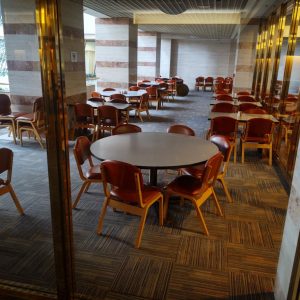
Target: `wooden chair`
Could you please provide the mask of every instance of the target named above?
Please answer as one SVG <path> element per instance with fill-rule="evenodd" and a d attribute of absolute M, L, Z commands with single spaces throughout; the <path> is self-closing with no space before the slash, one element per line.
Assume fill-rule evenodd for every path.
<path fill-rule="evenodd" d="M 233 101 L 233 97 L 231 95 L 225 94 L 221 94 L 216 96 L 216 100 L 221 101 Z"/>
<path fill-rule="evenodd" d="M 233 202 L 232 198 L 228 190 L 227 185 L 225 181 L 225 178 L 230 160 L 230 157 L 233 149 L 233 145 L 230 142 L 225 136 L 218 135 L 214 135 L 210 137 L 210 141 L 216 145 L 221 153 L 222 153 L 224 157 L 222 167 L 219 171 L 217 178 L 217 179 L 221 184 L 228 200 L 229 203 Z M 203 177 L 203 172 L 205 165 L 206 164 L 201 164 L 193 167 L 185 168 L 181 169 L 182 174 L 193 176 L 199 178 Z"/>
<path fill-rule="evenodd" d="M 148 93 L 145 94 L 143 94 L 135 104 L 134 108 L 135 110 L 135 116 L 139 115 L 138 116 L 140 119 L 142 123 L 143 121 L 141 114 L 142 112 L 146 112 L 148 119 L 150 119 L 149 108 L 148 110 L 149 102 L 149 97 Z"/>
<path fill-rule="evenodd" d="M 248 95 L 239 95 L 241 96 L 237 96 L 237 100 L 240 102 L 256 102 L 256 101 L 252 96 Z"/>
<path fill-rule="evenodd" d="M 205 92 L 207 88 L 210 88 L 211 92 L 213 89 L 213 81 L 214 81 L 213 77 L 206 77 L 205 80 L 204 86 L 204 90 Z"/>
<path fill-rule="evenodd" d="M 171 98 L 172 96 L 173 101 L 175 98 L 174 98 L 177 94 L 177 80 L 175 79 L 171 79 L 167 81 L 168 87 L 168 100 L 170 96 Z"/>
<path fill-rule="evenodd" d="M 103 106 L 99 106 L 97 109 L 98 122 L 97 126 L 96 139 L 100 138 L 99 137 L 99 131 L 103 137 L 104 136 L 104 132 L 108 130 L 111 134 L 112 133 L 112 129 L 121 123 L 122 123 L 121 115 L 118 110 L 118 109 L 112 106 L 105 105 Z"/>
<path fill-rule="evenodd" d="M 141 126 L 140 128 L 139 126 L 132 124 L 128 124 L 128 123 L 126 124 L 121 124 L 112 129 L 112 135 L 124 134 L 131 133 L 135 133 L 142 132 Z"/>
<path fill-rule="evenodd" d="M 182 175 L 176 178 L 170 183 L 166 186 L 166 193 L 164 209 L 165 218 L 167 213 L 169 203 L 169 199 L 171 195 L 176 195 L 180 196 L 182 200 L 187 200 L 191 201 L 194 206 L 201 223 L 204 229 L 205 234 L 209 235 L 208 229 L 200 208 L 203 203 L 211 196 L 213 196 L 213 199 L 218 211 L 219 215 L 223 216 L 223 214 L 216 195 L 213 188 L 219 172 L 223 159 L 223 155 L 219 152 L 208 160 L 205 165 L 201 179 L 188 175 Z"/>
<path fill-rule="evenodd" d="M 173 124 L 175 125 L 171 125 L 167 130 L 168 133 L 185 134 L 185 135 L 194 136 L 196 135 L 194 130 L 191 128 L 185 125 L 181 124 Z"/>
<path fill-rule="evenodd" d="M 131 86 L 130 88 L 129 86 L 129 91 L 137 91 L 141 89 L 139 86 Z"/>
<path fill-rule="evenodd" d="M 0 148 L 0 174 L 6 172 L 6 179 L 0 178 L 0 196 L 5 194 L 9 192 L 11 196 L 17 209 L 22 216 L 24 213 L 23 209 L 17 197 L 11 184 L 12 171 L 13 163 L 13 151 L 7 148 Z"/>
<path fill-rule="evenodd" d="M 237 96 L 246 95 L 250 95 L 252 94 L 248 91 L 239 91 L 238 93 L 237 91 Z"/>
<path fill-rule="evenodd" d="M 101 170 L 105 197 L 100 215 L 97 229 L 97 233 L 101 235 L 103 224 L 103 222 L 108 205 L 114 209 L 125 211 L 130 214 L 141 216 L 137 237 L 135 243 L 135 247 L 139 249 L 147 215 L 149 209 L 155 202 L 159 202 L 159 222 L 160 226 L 163 226 L 163 196 L 158 188 L 144 185 L 141 170 L 133 165 L 124 162 L 114 161 L 104 161 L 101 165 Z"/>
<path fill-rule="evenodd" d="M 11 101 L 8 95 L 4 94 L 0 94 L 0 128 L 8 128 L 9 130 L 9 137 L 11 133 L 12 134 L 15 145 L 16 143 L 17 132 L 16 127 L 16 119 L 21 116 L 27 114 L 24 112 L 12 112 L 11 109 Z"/>
<path fill-rule="evenodd" d="M 94 165 L 92 159 L 90 151 L 90 146 L 91 142 L 89 140 L 86 136 L 81 136 L 77 138 L 73 151 L 80 178 L 83 182 L 79 192 L 71 208 L 76 208 L 82 194 L 83 193 L 88 191 L 88 189 L 92 183 L 101 183 L 102 179 L 100 169 L 100 165 Z M 86 163 L 88 161 L 88 168 L 86 172 L 84 172 L 83 167 Z"/>
<path fill-rule="evenodd" d="M 204 82 L 205 78 L 202 76 L 198 76 L 195 80 L 195 90 L 198 90 L 199 91 L 201 87 L 202 91 L 204 87 Z"/>
<path fill-rule="evenodd" d="M 240 105 L 239 103 L 238 109 L 239 111 L 244 112 L 250 109 L 255 109 L 259 108 L 256 104 L 252 103 L 241 103 Z"/>
<path fill-rule="evenodd" d="M 246 148 L 256 148 L 269 149 L 269 165 L 272 166 L 272 139 L 274 128 L 274 124 L 272 120 L 261 118 L 254 118 L 247 121 L 245 130 L 242 135 L 241 138 L 242 163 L 244 163 L 244 153 Z"/>
<path fill-rule="evenodd" d="M 238 125 L 238 121 L 235 119 L 230 117 L 224 116 L 219 116 L 221 117 L 216 117 L 211 120 L 211 123 L 210 128 L 208 131 L 207 138 L 208 138 L 214 135 L 220 135 L 224 136 L 229 140 L 232 145 L 234 149 L 234 163 L 236 162 L 237 152 L 237 139 Z"/>
<path fill-rule="evenodd" d="M 95 140 L 96 135 L 96 131 L 95 112 L 94 114 L 95 109 L 90 105 L 86 103 L 78 103 L 74 105 L 75 118 L 75 122 L 74 126 L 72 130 L 72 134 L 70 134 L 74 137 L 75 135 L 75 131 L 78 129 L 82 129 L 80 130 L 87 129 L 91 129 L 92 131 L 92 139 Z M 102 104 L 104 103 L 103 101 Z"/>
<path fill-rule="evenodd" d="M 42 149 L 44 148 L 42 139 L 41 135 L 44 131 L 45 133 L 44 110 L 44 102 L 42 97 L 35 99 L 33 106 L 33 113 L 31 114 L 26 114 L 16 118 L 17 126 L 18 138 L 19 136 L 21 146 L 23 146 L 23 142 L 22 135 L 25 130 L 27 132 L 29 137 L 30 137 L 30 133 L 32 132 L 35 138 L 39 143 Z"/>
<path fill-rule="evenodd" d="M 110 96 L 110 100 L 120 100 L 120 102 L 115 102 L 118 103 L 127 103 L 126 98 L 126 96 L 122 94 L 118 93 L 114 94 L 113 94 Z"/>
<path fill-rule="evenodd" d="M 165 98 L 169 102 L 170 99 L 169 86 L 167 83 L 163 82 L 161 82 L 158 87 L 159 96 L 161 100 L 161 106 L 162 104 L 163 106 Z"/>
<path fill-rule="evenodd" d="M 245 110 L 244 113 L 251 114 L 267 114 L 267 111 L 263 109 L 259 108 L 252 108 Z"/>
<path fill-rule="evenodd" d="M 158 92 L 158 88 L 155 86 L 150 86 L 152 87 L 147 87 L 146 90 L 149 96 L 149 100 L 148 101 L 152 103 L 150 104 L 156 103 L 156 110 L 158 110 L 160 108 L 161 104 L 161 100 Z"/>
<path fill-rule="evenodd" d="M 212 107 L 211 112 L 222 112 L 231 113 L 235 113 L 237 110 L 236 106 L 235 106 L 231 103 L 223 102 L 219 102 L 221 103 L 217 103 Z"/>
<path fill-rule="evenodd" d="M 116 91 L 116 89 L 114 88 L 106 87 L 108 88 L 104 88 L 103 91 Z"/>
<path fill-rule="evenodd" d="M 94 91 L 92 92 L 91 93 L 91 97 L 94 98 L 102 98 L 101 94 L 98 92 Z"/>

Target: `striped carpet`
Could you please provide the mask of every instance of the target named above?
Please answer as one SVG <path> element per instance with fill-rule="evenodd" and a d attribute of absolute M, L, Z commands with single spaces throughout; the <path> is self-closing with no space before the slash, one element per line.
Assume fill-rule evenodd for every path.
<path fill-rule="evenodd" d="M 220 185 L 215 188 L 224 213 L 224 217 L 217 216 L 214 203 L 210 199 L 202 207 L 210 235 L 205 237 L 193 206 L 187 200 L 182 207 L 176 197 L 170 200 L 169 218 L 173 221 L 160 228 L 155 211 L 150 209 L 140 249 L 134 249 L 134 243 L 140 218 L 108 209 L 104 222 L 103 233 L 100 237 L 95 231 L 99 214 L 103 200 L 103 193 L 101 185 L 92 185 L 88 193 L 84 194 L 73 214 L 75 258 L 77 285 L 77 292 L 80 299 L 134 299 L 273 299 L 273 289 L 288 198 L 287 194 L 274 168 L 267 165 L 267 158 L 250 149 L 246 154 L 246 161 L 244 165 L 231 163 L 228 170 L 227 183 L 234 202 L 229 204 Z M 0 145 L 13 149 L 15 154 L 13 184 L 27 215 L 20 217 L 7 195 L 0 198 L 0 283 L 4 281 L 9 284 L 23 286 L 28 289 L 38 289 L 43 292 L 55 290 L 55 279 L 52 247 L 49 196 L 47 175 L 46 154 L 34 140 L 29 141 L 25 139 L 23 148 L 14 145 L 4 130 L 0 130 Z M 175 123 L 183 123 L 195 129 L 197 135 L 204 136 L 208 125 L 207 116 L 212 93 L 192 92 L 185 98 L 178 98 L 172 102 L 167 102 L 161 111 L 150 110 L 152 118 L 142 123 L 131 117 L 132 122 L 142 127 L 144 131 L 166 131 L 169 125 Z M 80 183 L 73 157 L 70 151 L 70 158 L 73 200 L 79 191 Z M 160 185 L 164 185 L 177 175 L 175 171 L 160 171 L 159 176 Z M 75 144 L 71 141 L 70 148 Z M 144 172 L 146 179 L 148 174 Z"/>

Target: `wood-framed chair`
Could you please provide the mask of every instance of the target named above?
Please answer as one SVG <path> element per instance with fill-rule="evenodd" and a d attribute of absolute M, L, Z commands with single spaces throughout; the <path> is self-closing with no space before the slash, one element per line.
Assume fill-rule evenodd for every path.
<path fill-rule="evenodd" d="M 129 91 L 139 91 L 141 88 L 138 86 L 130 86 L 129 89 Z"/>
<path fill-rule="evenodd" d="M 237 100 L 240 102 L 256 102 L 255 98 L 250 95 L 239 95 L 241 96 L 237 96 Z"/>
<path fill-rule="evenodd" d="M 169 203 L 169 199 L 171 195 L 175 195 L 180 196 L 181 200 L 187 200 L 191 201 L 197 213 L 197 215 L 204 229 L 205 234 L 209 235 L 208 229 L 200 208 L 202 204 L 206 202 L 211 195 L 217 208 L 219 215 L 223 216 L 223 214 L 216 195 L 214 189 L 214 185 L 216 180 L 223 160 L 223 156 L 221 152 L 219 152 L 209 159 L 206 163 L 204 168 L 202 177 L 198 178 L 188 175 L 182 175 L 176 178 L 170 183 L 166 187 L 164 210 L 164 214 L 166 218 Z"/>
<path fill-rule="evenodd" d="M 229 117 L 225 116 L 220 116 L 212 119 L 211 120 L 210 128 L 208 131 L 207 138 L 209 138 L 214 135 L 220 135 L 224 136 L 229 140 L 232 145 L 234 149 L 234 163 L 236 163 L 237 151 L 237 139 L 238 125 L 238 121 L 234 118 Z"/>
<path fill-rule="evenodd" d="M 9 130 L 9 137 L 11 133 L 15 144 L 16 144 L 17 131 L 16 128 L 17 127 L 16 123 L 16 119 L 21 116 L 27 114 L 24 112 L 12 112 L 11 109 L 11 101 L 8 95 L 4 94 L 0 94 L 0 128 L 8 128 Z"/>
<path fill-rule="evenodd" d="M 123 94 L 117 93 L 116 94 L 112 94 L 110 97 L 110 100 L 119 100 L 121 101 L 117 103 L 127 103 L 126 98 L 127 97 Z"/>
<path fill-rule="evenodd" d="M 205 78 L 204 86 L 204 90 L 205 92 L 207 88 L 210 88 L 211 92 L 213 89 L 213 84 L 214 80 L 213 77 L 210 76 Z"/>
<path fill-rule="evenodd" d="M 196 92 L 198 90 L 199 92 L 200 88 L 201 88 L 203 91 L 205 78 L 202 76 L 198 76 L 195 80 L 195 88 Z"/>
<path fill-rule="evenodd" d="M 218 112 L 235 113 L 237 111 L 237 107 L 231 103 L 229 102 L 222 102 L 214 104 L 211 110 L 211 112 Z"/>
<path fill-rule="evenodd" d="M 90 105 L 86 103 L 78 103 L 74 105 L 75 119 L 75 123 L 72 129 L 72 134 L 71 134 L 74 138 L 75 134 L 75 131 L 79 129 L 83 130 L 86 129 L 91 129 L 92 131 L 92 139 L 95 140 L 96 134 L 95 110 L 95 108 Z M 102 104 L 104 103 L 103 101 Z"/>
<path fill-rule="evenodd" d="M 252 103 L 241 103 L 240 105 L 239 103 L 238 109 L 239 111 L 244 112 L 250 109 L 255 109 L 259 108 L 256 104 Z"/>
<path fill-rule="evenodd" d="M 107 87 L 108 88 L 104 88 L 103 91 L 116 91 L 116 89 L 115 88 Z"/>
<path fill-rule="evenodd" d="M 244 113 L 251 114 L 267 114 L 267 111 L 261 108 L 251 108 L 246 110 L 245 109 Z"/>
<path fill-rule="evenodd" d="M 101 183 L 102 181 L 101 173 L 99 164 L 94 165 L 90 151 L 90 147 L 91 143 L 86 136 L 81 136 L 77 138 L 73 151 L 80 178 L 83 182 L 78 194 L 71 208 L 76 208 L 79 201 L 83 193 L 88 191 L 88 189 L 92 183 Z M 88 165 L 86 173 L 83 168 L 86 164 Z"/>
<path fill-rule="evenodd" d="M 183 124 L 173 124 L 175 125 L 171 125 L 167 130 L 168 133 L 184 134 L 185 135 L 194 136 L 196 135 L 194 130 L 191 128 Z"/>
<path fill-rule="evenodd" d="M 149 97 L 148 93 L 144 93 L 134 105 L 135 112 L 135 116 L 138 116 L 142 123 L 143 121 L 143 119 L 141 115 L 142 112 L 146 112 L 148 119 L 150 119 L 149 106 Z"/>
<path fill-rule="evenodd" d="M 151 104 L 152 106 L 155 102 L 156 104 L 155 106 L 157 111 L 161 106 L 161 99 L 158 90 L 159 89 L 155 86 L 151 86 L 146 88 L 146 92 L 148 93 L 149 97 L 148 101 L 152 103 Z"/>
<path fill-rule="evenodd" d="M 0 148 L 0 176 L 2 173 L 6 173 L 6 179 L 0 178 L 0 196 L 6 194 L 6 193 L 10 193 L 12 199 L 18 211 L 22 216 L 24 213 L 23 209 L 17 197 L 11 184 L 12 173 L 13 161 L 13 152 L 11 149 L 5 148 Z"/>
<path fill-rule="evenodd" d="M 45 132 L 44 108 L 44 102 L 42 97 L 35 99 L 33 106 L 33 113 L 31 114 L 26 114 L 16 118 L 17 126 L 18 138 L 19 136 L 21 146 L 23 146 L 23 137 L 22 135 L 25 130 L 27 132 L 29 137 L 31 132 L 33 133 L 34 137 L 39 143 L 42 149 L 44 148 L 43 141 L 41 135 L 41 134 Z"/>
<path fill-rule="evenodd" d="M 246 122 L 246 127 L 241 137 L 240 141 L 241 141 L 242 163 L 244 163 L 244 153 L 246 148 L 252 148 L 259 149 L 257 148 L 265 149 L 269 149 L 269 165 L 272 166 L 272 151 L 273 133 L 275 125 L 272 120 L 261 118 L 252 118 Z"/>
<path fill-rule="evenodd" d="M 216 100 L 219 101 L 233 101 L 233 97 L 231 95 L 227 94 L 220 94 L 216 96 Z"/>
<path fill-rule="evenodd" d="M 233 202 L 232 198 L 228 190 L 228 188 L 225 179 L 231 155 L 233 149 L 233 145 L 230 142 L 225 136 L 218 135 L 214 135 L 210 137 L 210 141 L 216 145 L 221 153 L 223 154 L 223 162 L 222 166 L 219 171 L 217 178 L 217 179 L 221 184 L 226 195 L 227 199 L 229 203 Z M 205 165 L 206 164 L 201 164 L 193 167 L 183 168 L 181 170 L 182 174 L 193 176 L 199 178 L 203 177 L 203 172 Z"/>
<path fill-rule="evenodd" d="M 174 101 L 176 94 L 177 96 L 177 80 L 175 79 L 169 79 L 168 81 L 167 79 L 168 89 L 168 98 L 169 100 L 171 96 Z"/>
<path fill-rule="evenodd" d="M 135 166 L 124 162 L 116 161 L 108 161 L 103 162 L 101 165 L 101 170 L 105 197 L 99 219 L 97 230 L 98 235 L 102 233 L 103 222 L 106 212 L 108 206 L 134 215 L 140 216 L 141 218 L 135 243 L 136 248 L 140 247 L 143 232 L 147 215 L 149 209 L 154 203 L 159 202 L 159 222 L 160 226 L 163 226 L 163 196 L 158 188 L 144 185 L 141 170 Z"/>
<path fill-rule="evenodd" d="M 127 124 L 121 124 L 117 126 L 112 129 L 112 135 L 124 134 L 131 133 L 135 133 L 142 132 L 142 128 L 134 124 L 125 123 Z"/>
<path fill-rule="evenodd" d="M 240 91 L 235 94 L 238 96 L 246 95 L 250 95 L 252 94 L 248 91 Z"/>

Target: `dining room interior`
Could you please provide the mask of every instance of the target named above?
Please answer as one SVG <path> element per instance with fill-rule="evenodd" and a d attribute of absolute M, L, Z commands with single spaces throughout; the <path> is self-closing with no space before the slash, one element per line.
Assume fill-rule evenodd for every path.
<path fill-rule="evenodd" d="M 60 0 L 1 0 L 0 57 L 0 299 L 300 299 L 300 221 L 299 188 L 300 70 L 300 45 L 299 41 L 300 1 L 200 0 L 149 1 L 145 0 Z"/>

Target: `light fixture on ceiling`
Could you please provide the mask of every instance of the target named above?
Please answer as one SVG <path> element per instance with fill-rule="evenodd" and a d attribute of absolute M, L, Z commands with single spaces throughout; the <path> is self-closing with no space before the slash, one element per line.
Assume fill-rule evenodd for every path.
<path fill-rule="evenodd" d="M 175 15 L 181 14 L 182 13 L 186 11 L 187 9 L 185 1 L 177 0 L 164 0 L 160 2 L 158 6 L 160 10 L 166 14 Z"/>

